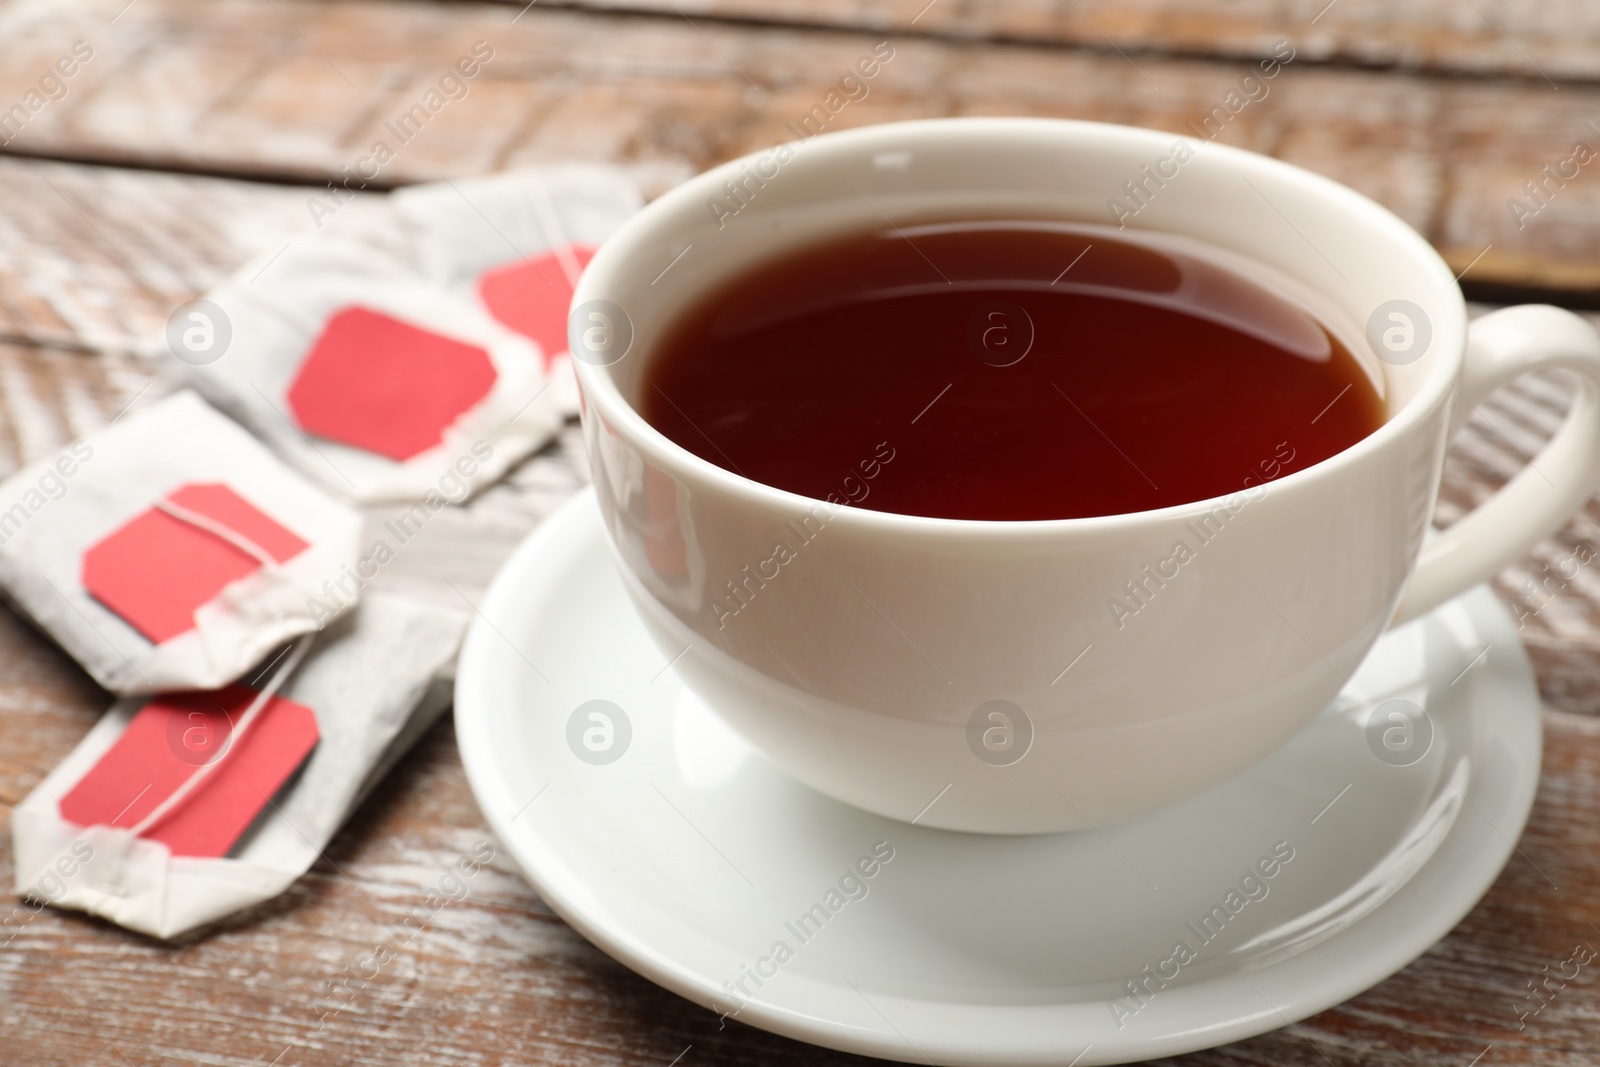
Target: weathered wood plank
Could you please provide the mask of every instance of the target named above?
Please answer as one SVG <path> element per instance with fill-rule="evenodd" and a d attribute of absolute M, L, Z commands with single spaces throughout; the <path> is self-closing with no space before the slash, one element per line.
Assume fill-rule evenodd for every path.
<path fill-rule="evenodd" d="M 150 367 L 121 355 L 92 356 L 83 353 L 0 342 L 0 479 L 9 475 L 22 465 L 54 454 L 67 444 L 109 423 L 132 401 L 151 390 Z"/>
<path fill-rule="evenodd" d="M 172 309 L 213 285 L 251 255 L 281 245 L 289 233 L 309 229 L 304 190 L 137 171 L 0 159 L 0 334 L 47 345 L 125 351 L 159 336 Z"/>
<path fill-rule="evenodd" d="M 1257 0 L 1201 5 L 1172 0 L 990 0 L 982 3 L 944 0 L 695 0 L 547 0 L 539 5 L 843 29 L 902 34 L 915 33 L 968 40 L 1046 43 L 1092 48 L 1234 57 L 1264 54 L 1279 39 L 1303 40 L 1308 55 L 1322 62 L 1559 80 L 1600 78 L 1600 12 L 1583 3 L 1522 4 L 1484 0 L 1468 7 L 1448 0 L 1416 0 L 1403 4 L 1372 0 Z M 520 10 L 527 0 L 501 0 Z"/>
<path fill-rule="evenodd" d="M 364 0 L 317 8 L 299 0 L 238 0 L 219 10 L 198 0 L 141 0 L 109 23 L 122 0 L 15 0 L 0 9 L 0 37 L 17 43 L 0 77 L 0 102 L 25 99 L 49 64 L 80 38 L 94 48 L 57 101 L 44 103 L 10 142 L 9 151 L 223 173 L 257 173 L 320 182 L 365 165 L 374 183 L 404 183 L 562 157 L 639 166 L 652 192 L 715 162 L 792 136 L 784 126 L 810 111 L 879 39 L 872 35 L 601 14 L 479 4 L 430 5 Z M 1558 187 L 1539 168 L 1561 168 L 1579 139 L 1600 150 L 1600 136 L 1584 124 L 1600 117 L 1600 86 L 1570 85 L 1558 91 L 1540 79 L 1490 83 L 1450 77 L 1318 67 L 1314 36 L 1294 39 L 1297 59 L 1226 121 L 1217 140 L 1271 153 L 1339 179 L 1385 203 L 1431 238 L 1471 283 L 1553 288 L 1600 296 L 1600 183 L 1574 164 Z M 1024 114 L 1102 119 L 1193 133 L 1253 68 L 1250 64 L 1038 46 L 902 38 L 866 97 L 843 108 L 828 128 L 936 115 Z M 479 40 L 494 54 L 417 132 L 402 141 L 397 124 Z M 394 158 L 377 168 L 373 148 L 382 141 Z M 1522 187 L 1525 181 L 1547 182 L 1539 200 Z"/>

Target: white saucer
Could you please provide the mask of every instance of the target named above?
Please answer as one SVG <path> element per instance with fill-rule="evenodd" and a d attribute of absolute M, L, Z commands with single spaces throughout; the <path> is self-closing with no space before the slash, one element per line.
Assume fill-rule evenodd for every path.
<path fill-rule="evenodd" d="M 1528 663 L 1504 609 L 1482 588 L 1385 637 L 1334 705 L 1268 761 L 1200 797 L 1129 824 L 1056 836 L 991 837 L 936 830 L 879 818 L 828 799 L 786 778 L 729 732 L 681 683 L 645 633 L 615 574 L 592 494 L 586 491 L 543 524 L 515 553 L 489 590 L 461 654 L 456 724 L 466 772 L 489 823 L 547 902 L 586 937 L 636 971 L 693 1001 L 758 1027 L 840 1050 L 938 1064 L 1107 1064 L 1184 1053 L 1272 1030 L 1347 999 L 1401 968 L 1448 932 L 1489 887 L 1511 852 L 1532 804 L 1540 763 L 1540 706 Z M 1365 729 L 1371 710 L 1393 698 L 1427 708 L 1412 737 L 1433 734 L 1424 754 L 1377 756 L 1387 722 Z M 1294 856 L 1231 900 L 1226 895 L 1276 843 Z M 881 841 L 894 856 L 829 900 L 848 870 Z M 1123 986 L 1146 968 L 1177 976 L 1139 1002 Z M 1194 930 L 1215 904 L 1229 919 L 1208 944 Z M 594 754 L 607 737 L 593 700 L 613 702 L 611 749 Z M 815 904 L 829 917 L 803 939 L 795 922 Z M 752 999 L 730 996 L 722 983 L 743 979 Z M 758 989 L 747 969 L 769 972 Z M 1196 957 L 1172 951 L 1181 939 Z"/>

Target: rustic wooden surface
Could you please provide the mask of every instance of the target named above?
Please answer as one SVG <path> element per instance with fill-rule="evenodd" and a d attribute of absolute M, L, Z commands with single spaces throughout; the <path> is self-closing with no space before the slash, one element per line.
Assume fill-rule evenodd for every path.
<path fill-rule="evenodd" d="M 1191 133 L 1279 38 L 1295 47 L 1295 61 L 1223 127 L 1218 141 L 1263 151 L 1328 174 L 1380 200 L 1426 234 L 1485 296 L 1553 286 L 1592 304 L 1600 297 L 1600 161 L 1584 166 L 1531 217 L 1517 218 L 1506 205 L 1530 181 L 1569 157 L 1580 139 L 1600 153 L 1600 81 L 1547 57 L 1549 78 L 1527 69 L 1484 78 L 1480 53 L 1461 41 L 1482 37 L 1478 6 L 1420 5 L 1433 16 L 1414 25 L 1376 3 L 1341 0 L 1317 19 L 1313 7 L 1226 4 L 1183 18 L 1100 12 L 1121 38 L 991 43 L 934 36 L 896 14 L 914 35 L 846 29 L 773 27 L 751 21 L 758 0 L 747 0 L 739 23 L 679 15 L 666 0 L 661 14 L 632 14 L 477 3 L 396 5 L 395 0 L 347 0 L 326 6 L 295 0 L 136 0 L 16 0 L 0 8 L 7 60 L 0 72 L 0 102 L 19 99 L 74 40 L 85 40 L 95 55 L 9 143 L 7 152 L 180 170 L 324 181 L 360 159 L 447 66 L 480 39 L 496 51 L 463 100 L 449 103 L 376 179 L 391 184 L 557 158 L 598 158 L 635 165 L 654 190 L 712 162 L 786 138 L 783 126 L 808 112 L 876 41 L 894 36 L 895 55 L 863 99 L 844 108 L 829 128 L 921 116 L 1011 113 L 1101 119 Z M 1324 48 L 1322 38 L 1349 16 L 1352 39 L 1402 42 L 1438 30 L 1441 43 L 1428 65 L 1371 70 Z M 1540 9 L 1541 39 L 1600 63 L 1600 16 L 1574 3 L 1568 10 Z M 1027 5 L 1009 4 L 992 13 L 976 4 L 937 0 L 924 19 L 967 17 L 970 27 L 1022 17 Z M 1211 36 L 1170 55 L 1165 30 L 1186 25 Z M 1501 27 L 1533 17 L 1490 5 Z M 1495 34 L 1489 52 L 1535 48 Z M 1063 2 L 1050 24 L 1074 25 L 1073 4 Z"/>
<path fill-rule="evenodd" d="M 1193 4 L 1178 0 L 885 0 L 871 3 L 832 0 L 545 0 L 539 5 L 730 19 L 979 40 L 1120 48 L 1130 53 L 1147 52 L 1253 57 L 1287 36 L 1304 40 L 1308 55 L 1325 62 L 1536 78 L 1592 80 L 1600 76 L 1600 54 L 1593 46 L 1600 29 L 1600 9 L 1572 0 L 1535 6 L 1511 0 L 1415 0 L 1399 5 L 1385 0 L 1234 0 L 1228 3 Z M 520 9 L 527 0 L 501 0 Z"/>
<path fill-rule="evenodd" d="M 95 55 L 0 153 L 0 476 L 162 393 L 144 353 L 171 311 L 256 253 L 311 227 L 305 198 L 368 149 L 385 119 L 409 105 L 439 69 L 481 38 L 497 49 L 483 76 L 383 172 L 381 186 L 563 157 L 628 163 L 654 191 L 708 164 L 777 139 L 876 40 L 892 39 L 897 56 L 838 127 L 918 115 L 1012 113 L 1092 117 L 1177 129 L 1204 114 L 1277 39 L 1294 41 L 1298 57 L 1222 136 L 1335 176 L 1382 200 L 1432 238 L 1484 298 L 1514 293 L 1590 307 L 1600 289 L 1600 161 L 1586 168 L 1520 231 L 1503 204 L 1542 164 L 1560 161 L 1600 113 L 1600 9 L 1573 2 L 1543 6 L 1474 0 L 1268 2 L 892 0 L 642 0 L 541 5 L 347 0 L 321 7 L 290 0 L 0 2 L 0 111 L 80 38 Z M 0 948 L 0 1064 L 673 1064 L 864 1062 L 731 1025 L 631 975 L 556 919 L 502 856 L 373 980 L 345 985 L 345 968 L 382 941 L 455 860 L 487 838 L 445 722 L 425 737 L 288 895 L 177 945 L 161 945 L 78 915 L 31 911 Z M 1518 853 L 1484 900 L 1440 946 L 1365 995 L 1290 1028 L 1181 1060 L 1189 1064 L 1590 1064 L 1600 1057 L 1600 1006 L 1588 971 L 1520 1030 L 1517 1009 L 1529 983 L 1600 931 L 1600 578 L 1585 569 L 1547 602 L 1526 585 L 1600 532 L 1600 501 L 1495 583 L 1520 615 L 1546 703 L 1546 757 L 1538 799 Z M 434 596 L 444 576 L 475 597 L 514 543 L 587 478 L 572 430 L 466 509 L 443 513 L 379 582 Z M 15 616 L 0 610 L 0 808 L 7 812 L 72 748 L 110 701 L 69 660 Z M 1499 485 L 1554 426 L 1566 397 L 1559 380 L 1533 380 L 1499 396 L 1466 430 L 1448 464 L 1440 515 L 1451 519 Z M 10 841 L 0 834 L 0 886 L 11 884 Z"/>

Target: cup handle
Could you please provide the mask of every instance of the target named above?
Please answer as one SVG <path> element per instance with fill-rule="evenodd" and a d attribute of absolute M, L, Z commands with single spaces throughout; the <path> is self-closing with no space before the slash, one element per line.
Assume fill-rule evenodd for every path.
<path fill-rule="evenodd" d="M 1555 367 L 1576 373 L 1579 387 L 1570 411 L 1560 429 L 1536 457 L 1493 496 L 1425 544 L 1396 613 L 1394 624 L 1412 620 L 1511 565 L 1580 510 L 1600 481 L 1600 336 L 1586 321 L 1567 311 L 1547 305 L 1526 305 L 1495 311 L 1469 324 L 1465 362 L 1451 419 L 1452 434 L 1488 395 L 1528 372 Z"/>

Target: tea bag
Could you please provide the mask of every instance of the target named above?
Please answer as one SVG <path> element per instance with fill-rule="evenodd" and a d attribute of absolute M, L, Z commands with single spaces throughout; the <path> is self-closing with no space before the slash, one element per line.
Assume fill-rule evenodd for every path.
<path fill-rule="evenodd" d="M 281 893 L 308 869 L 361 800 L 449 703 L 448 675 L 467 621 L 465 614 L 399 595 L 377 593 L 319 634 L 304 636 L 269 662 L 250 685 L 210 692 L 120 700 L 13 813 L 17 891 L 59 907 L 85 911 L 154 937 L 172 938 Z"/>
<path fill-rule="evenodd" d="M 568 310 L 578 278 L 599 245 L 643 205 L 643 198 L 633 181 L 619 169 L 593 165 L 567 165 L 529 168 L 481 179 L 412 186 L 392 194 L 393 208 L 411 237 L 420 271 L 440 285 L 474 299 L 490 316 L 538 344 L 558 405 L 569 415 L 577 412 L 577 395 L 567 348 Z"/>
<path fill-rule="evenodd" d="M 167 361 L 183 378 L 268 443 L 281 457 L 331 492 L 358 503 L 444 500 L 459 503 L 547 441 L 562 423 L 539 356 L 532 343 L 498 323 L 475 303 L 427 281 L 386 247 L 328 233 L 294 242 L 263 264 L 251 264 L 206 297 L 211 307 L 199 313 L 227 328 L 225 343 L 212 330 L 208 347 L 193 353 L 174 343 Z"/>
<path fill-rule="evenodd" d="M 323 584 L 357 561 L 362 519 L 281 464 L 259 442 L 190 392 L 182 392 L 112 424 L 55 457 L 32 465 L 0 485 L 0 591 L 81 664 L 105 688 L 121 694 L 221 687 L 235 680 L 286 641 L 318 628 L 351 600 L 323 601 Z"/>

